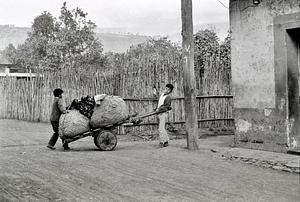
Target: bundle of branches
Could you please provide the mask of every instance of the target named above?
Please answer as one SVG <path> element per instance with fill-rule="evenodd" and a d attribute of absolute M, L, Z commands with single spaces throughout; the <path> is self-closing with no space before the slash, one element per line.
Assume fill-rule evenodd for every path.
<path fill-rule="evenodd" d="M 105 126 L 116 124 L 120 122 L 124 121 L 129 118 L 129 111 L 127 106 L 125 102 L 121 97 L 115 96 L 106 96 L 100 105 L 96 105 L 94 113 L 92 117 L 91 116 L 90 124 L 92 128 L 107 127 Z"/>
<path fill-rule="evenodd" d="M 72 137 L 82 133 L 86 132 L 90 130 L 89 123 L 89 119 L 85 116 L 81 114 L 78 110 L 73 109 L 68 112 L 70 113 L 62 114 L 59 120 L 59 136 L 63 139 L 70 137 Z"/>
<path fill-rule="evenodd" d="M 90 119 L 92 116 L 94 109 L 95 103 L 94 98 L 88 95 L 89 96 L 84 97 L 83 96 L 79 102 L 78 99 L 74 99 L 71 104 L 69 108 L 70 110 L 75 109 L 79 111 L 79 112 L 85 116 Z"/>

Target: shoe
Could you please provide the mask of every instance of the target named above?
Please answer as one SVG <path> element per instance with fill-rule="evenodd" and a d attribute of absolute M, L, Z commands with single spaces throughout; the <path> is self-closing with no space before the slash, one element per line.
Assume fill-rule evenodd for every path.
<path fill-rule="evenodd" d="M 67 145 L 63 145 L 64 150 L 70 150 L 70 147 Z"/>
<path fill-rule="evenodd" d="M 63 143 L 63 146 L 64 150 L 70 150 L 70 148 L 67 143 Z"/>
<path fill-rule="evenodd" d="M 66 151 L 70 150 L 70 147 L 64 147 L 65 152 Z"/>
<path fill-rule="evenodd" d="M 57 149 L 55 147 L 51 145 L 47 145 L 48 148 L 52 150 L 53 150 Z"/>
<path fill-rule="evenodd" d="M 163 143 L 163 147 L 167 147 L 168 145 L 168 141 Z"/>

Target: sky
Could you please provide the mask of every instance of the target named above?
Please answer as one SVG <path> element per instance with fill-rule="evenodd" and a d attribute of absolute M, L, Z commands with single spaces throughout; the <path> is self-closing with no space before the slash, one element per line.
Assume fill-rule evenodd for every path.
<path fill-rule="evenodd" d="M 160 35 L 165 35 L 180 32 L 181 28 L 181 0 L 0 0 L 0 25 L 14 25 L 17 27 L 31 27 L 34 17 L 38 16 L 44 11 L 50 12 L 53 16 L 58 17 L 64 1 L 66 1 L 68 9 L 72 9 L 78 7 L 89 14 L 87 18 L 96 23 L 99 28 L 119 32 L 128 32 L 138 34 L 151 36 Z M 229 0 L 193 0 L 193 21 L 194 25 L 219 23 L 229 23 L 229 12 L 228 8 Z"/>

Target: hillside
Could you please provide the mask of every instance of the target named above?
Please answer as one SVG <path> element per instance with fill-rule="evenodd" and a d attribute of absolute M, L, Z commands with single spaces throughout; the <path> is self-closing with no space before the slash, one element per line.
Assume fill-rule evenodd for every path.
<path fill-rule="evenodd" d="M 196 33 L 201 30 L 207 29 L 214 30 L 218 37 L 219 37 L 220 41 L 223 41 L 226 37 L 228 35 L 229 27 L 229 23 L 227 22 L 218 22 L 220 23 L 202 24 L 197 24 L 193 26 L 194 33 Z M 170 40 L 176 42 L 181 42 L 182 38 L 180 31 L 176 31 L 178 32 L 175 32 L 168 34 L 167 35 Z"/>
<path fill-rule="evenodd" d="M 113 52 L 125 52 L 130 46 L 145 42 L 148 38 L 147 36 L 136 35 L 130 34 L 121 34 L 101 33 L 97 33 L 97 37 L 101 40 L 102 44 L 103 44 L 104 52 L 112 51 Z M 31 30 L 30 28 L 22 27 L 16 27 L 8 25 L 0 25 L 0 50 L 6 49 L 4 48 L 10 43 L 11 43 L 15 46 L 24 43 L 24 42 L 28 35 L 26 34 Z"/>
<path fill-rule="evenodd" d="M 0 25 L 0 50 L 2 50 L 6 48 L 9 43 L 11 43 L 15 46 L 16 46 L 23 43 L 27 37 L 28 36 L 27 33 L 31 30 L 30 28 L 22 27 L 16 27 L 9 25 Z"/>
<path fill-rule="evenodd" d="M 112 51 L 110 52 L 124 52 L 131 46 L 139 44 L 145 42 L 149 37 L 138 35 L 129 35 L 121 34 L 103 33 L 97 33 L 97 36 L 103 44 L 104 52 Z"/>
<path fill-rule="evenodd" d="M 140 35 L 130 34 L 121 34 L 122 32 L 117 28 L 112 29 L 97 29 L 97 36 L 101 41 L 103 45 L 104 52 L 125 52 L 130 46 L 145 42 L 149 37 Z M 27 37 L 27 34 L 31 29 L 27 27 L 16 27 L 8 25 L 0 25 L 0 50 L 2 50 L 10 43 L 16 46 L 24 42 Z M 221 23 L 205 24 L 199 24 L 194 26 L 194 33 L 202 29 L 212 29 L 216 32 L 219 37 L 221 41 L 227 36 L 229 28 L 229 23 L 225 22 L 219 22 Z M 166 33 L 169 39 L 174 42 L 181 43 L 181 34 L 179 29 L 178 31 L 174 31 L 170 33 Z"/>

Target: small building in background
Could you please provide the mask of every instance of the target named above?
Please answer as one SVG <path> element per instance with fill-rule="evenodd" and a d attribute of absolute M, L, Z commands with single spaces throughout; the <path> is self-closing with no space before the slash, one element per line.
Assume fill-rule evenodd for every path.
<path fill-rule="evenodd" d="M 15 77 L 18 79 L 27 79 L 36 77 L 36 73 L 35 73 L 30 69 L 23 68 L 9 62 L 5 57 L 1 56 L 0 57 L 0 77 Z"/>
<path fill-rule="evenodd" d="M 230 0 L 230 12 L 231 46 L 232 81 L 234 94 L 234 114 L 236 128 L 235 135 L 235 144 L 240 147 L 283 152 L 292 151 L 300 151 L 300 84 L 300 14 L 300 0 L 287 0 L 283 1 L 271 0 Z"/>

